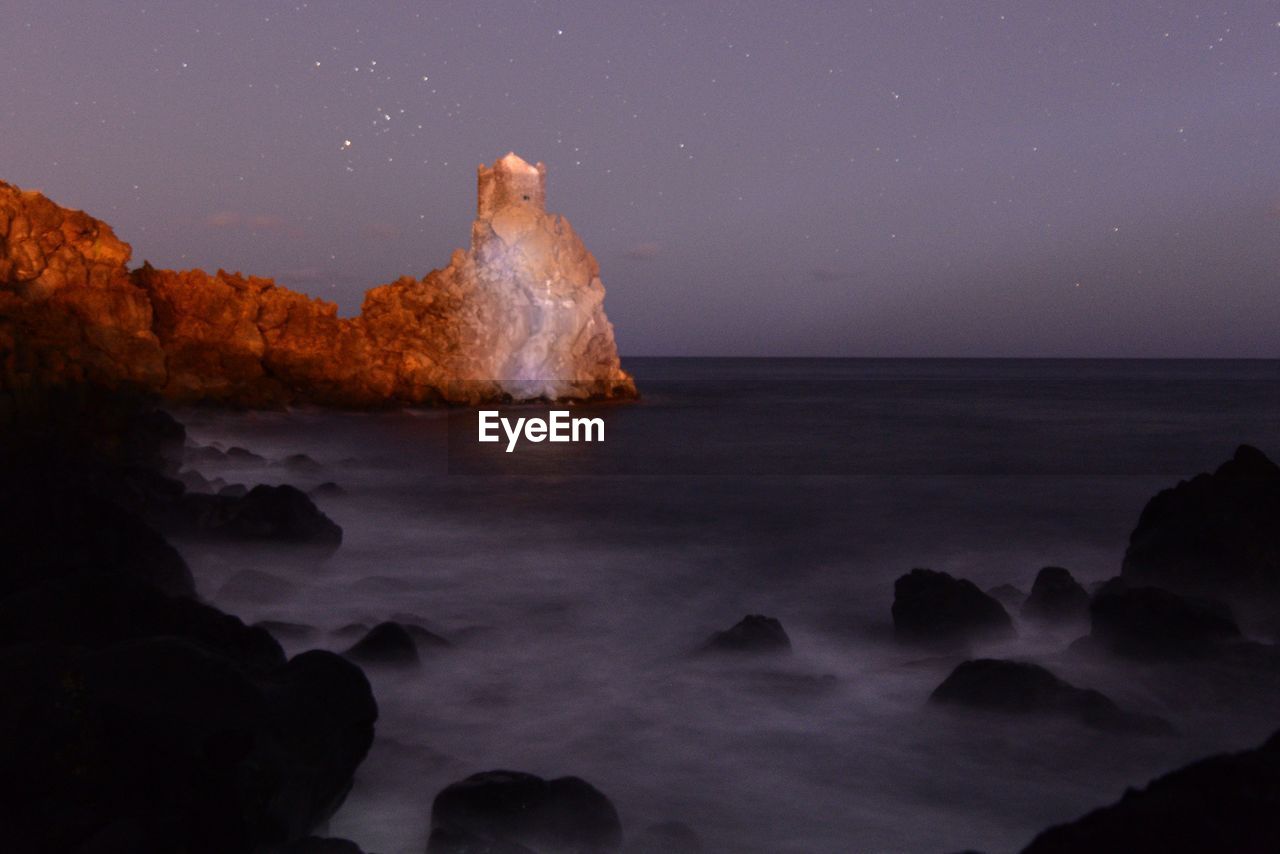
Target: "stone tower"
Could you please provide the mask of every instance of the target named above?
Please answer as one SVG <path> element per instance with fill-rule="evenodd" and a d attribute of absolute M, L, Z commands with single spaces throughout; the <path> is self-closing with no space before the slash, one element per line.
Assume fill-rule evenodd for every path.
<path fill-rule="evenodd" d="M 512 151 L 489 167 L 483 164 L 478 167 L 478 219 L 490 219 L 496 211 L 509 205 L 528 205 L 539 212 L 545 212 L 546 194 L 546 166 L 540 162 L 532 166 Z"/>

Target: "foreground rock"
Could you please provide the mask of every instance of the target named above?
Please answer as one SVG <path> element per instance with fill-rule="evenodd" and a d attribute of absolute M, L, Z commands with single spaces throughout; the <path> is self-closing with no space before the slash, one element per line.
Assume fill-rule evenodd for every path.
<path fill-rule="evenodd" d="M 1128 854 L 1259 854 L 1276 850 L 1276 841 L 1280 839 L 1280 733 L 1275 734 L 1259 749 L 1210 757 L 1156 779 L 1140 790 L 1128 790 L 1117 803 L 1094 811 L 1073 822 L 1048 829 L 1023 850 L 1023 854 L 1075 854 L 1079 852 L 1124 852 Z"/>
<path fill-rule="evenodd" d="M 354 407 L 492 400 L 627 398 L 636 395 L 632 378 L 622 370 L 608 319 L 598 265 L 566 220 L 545 211 L 545 169 L 508 154 L 478 174 L 479 203 L 469 251 L 456 251 L 448 266 L 418 280 L 407 278 L 368 291 L 359 318 L 338 318 L 336 305 L 278 287 L 271 280 L 225 273 L 126 268 L 132 251 L 105 224 L 81 212 L 61 208 L 39 194 L 0 183 L 0 366 L 0 390 L 85 382 L 112 388 L 129 383 L 183 402 L 205 401 L 255 407 L 302 403 Z"/>
<path fill-rule="evenodd" d="M 1032 663 L 991 659 L 978 659 L 960 664 L 932 693 L 929 701 L 940 704 L 958 705 L 998 712 L 1023 715 L 1055 715 L 1073 718 L 1094 729 L 1147 734 L 1167 734 L 1172 732 L 1171 726 L 1160 718 L 1124 712 L 1106 696 L 1095 690 L 1078 688 L 1064 681 L 1045 668 Z"/>
<path fill-rule="evenodd" d="M 791 651 L 791 642 L 778 619 L 757 614 L 752 614 L 745 617 L 731 628 L 714 634 L 705 643 L 701 650 L 705 652 L 755 653 L 782 653 Z"/>
<path fill-rule="evenodd" d="M 1095 595 L 1090 606 L 1091 631 L 1089 639 L 1092 644 L 1115 654 L 1142 659 L 1172 659 L 1198 656 L 1216 652 L 1222 643 L 1238 639 L 1240 632 L 1227 607 L 1213 601 L 1184 597 L 1155 587 L 1132 587 L 1118 577 L 1104 585 Z"/>
<path fill-rule="evenodd" d="M 578 777 L 563 777 L 548 781 L 530 774 L 508 771 L 492 771 L 475 774 L 442 790 L 433 801 L 428 854 L 473 854 L 477 852 L 540 854 L 602 854 L 619 850 L 622 834 L 618 813 L 606 795 Z"/>
<path fill-rule="evenodd" d="M 1125 555 L 1122 577 L 1133 585 L 1153 585 L 1181 593 L 1223 599 L 1249 611 L 1273 615 L 1280 612 L 1280 469 L 1257 448 L 1242 444 L 1233 456 L 1212 474 L 1202 474 L 1157 494 L 1144 508 Z"/>
<path fill-rule="evenodd" d="M 62 391 L 49 395 L 0 396 L 0 584 L 0 825 L 4 851 L 151 852 L 185 851 L 194 854 L 252 854 L 286 848 L 325 822 L 343 801 L 372 740 L 377 711 L 367 679 L 357 666 L 330 652 L 308 651 L 289 660 L 269 633 L 194 599 L 189 571 L 181 558 L 131 507 L 151 506 L 183 491 L 168 492 L 164 448 L 182 448 L 181 429 L 137 399 Z"/>
<path fill-rule="evenodd" d="M 1023 618 L 1052 623 L 1066 623 L 1086 620 L 1088 616 L 1090 597 L 1081 584 L 1065 568 L 1049 566 L 1040 570 L 1036 577 L 1030 594 L 1022 606 L 1021 613 Z"/>
<path fill-rule="evenodd" d="M 968 580 L 955 578 L 947 573 L 917 568 L 895 580 L 892 614 L 896 635 L 900 640 L 937 645 L 962 645 L 972 641 L 1002 639 L 1013 635 L 1012 621 L 1002 605 Z"/>

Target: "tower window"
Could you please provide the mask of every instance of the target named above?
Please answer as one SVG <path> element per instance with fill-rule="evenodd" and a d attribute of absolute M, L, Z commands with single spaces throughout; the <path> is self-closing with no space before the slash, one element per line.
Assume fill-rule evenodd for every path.
<path fill-rule="evenodd" d="M 530 200 L 530 196 L 528 195 L 523 195 L 522 198 L 526 201 Z"/>

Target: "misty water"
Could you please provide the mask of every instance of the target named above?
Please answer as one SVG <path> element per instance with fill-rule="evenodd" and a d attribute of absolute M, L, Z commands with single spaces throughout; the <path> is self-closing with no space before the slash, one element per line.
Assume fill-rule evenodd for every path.
<path fill-rule="evenodd" d="M 1170 737 L 1106 734 L 1067 720 L 1024 720 L 932 708 L 927 696 L 959 660 L 895 644 L 890 617 L 893 579 L 917 565 L 947 571 L 986 587 L 1009 582 L 1027 591 L 1039 567 L 1062 564 L 1087 585 L 1117 575 L 1128 535 L 1148 497 L 1183 477 L 1217 466 L 1244 440 L 1280 456 L 1280 367 L 1274 362 L 631 360 L 644 400 L 580 410 L 606 419 L 604 446 L 540 446 L 526 454 L 477 453 L 474 411 L 230 413 L 200 410 L 180 412 L 194 443 L 247 447 L 268 463 L 195 465 L 205 476 L 238 483 L 339 484 L 343 493 L 315 499 L 344 530 L 344 545 L 327 560 L 295 551 L 182 544 L 204 596 L 247 621 L 273 620 L 313 627 L 311 636 L 280 634 L 287 651 L 351 646 L 335 629 L 391 619 L 418 623 L 454 642 L 413 669 L 367 669 L 381 709 L 376 741 L 330 831 L 382 854 L 424 851 L 432 798 L 444 786 L 477 771 L 501 768 L 588 779 L 615 802 L 627 833 L 666 819 L 688 823 L 715 852 L 1016 851 L 1042 829 L 1117 798 L 1125 788 L 1211 752 L 1256 745 L 1276 728 L 1280 677 L 1208 664 L 1125 665 L 1067 651 L 1088 626 L 1054 632 L 1020 622 L 1018 640 L 974 650 L 981 655 L 1033 657 L 1073 683 L 1102 690 L 1128 709 L 1168 717 L 1180 733 Z M 695 656 L 690 651 L 749 612 L 779 617 L 792 640 L 793 655 L 760 659 Z M 276 461 L 303 452 L 323 464 L 317 471 L 292 471 Z"/>

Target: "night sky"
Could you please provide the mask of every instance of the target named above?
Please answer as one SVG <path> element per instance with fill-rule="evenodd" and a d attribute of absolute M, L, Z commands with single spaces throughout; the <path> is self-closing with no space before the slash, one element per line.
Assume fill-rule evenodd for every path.
<path fill-rule="evenodd" d="M 104 218 L 134 247 L 134 262 L 265 274 L 356 312 L 366 287 L 443 265 L 469 238 L 477 166 L 512 150 L 549 166 L 548 207 L 568 217 L 600 262 L 622 355 L 1081 356 L 1278 356 L 1280 346 L 1280 2 L 1161 2 L 612 3 L 104 2 L 5 1 L 0 18 L 0 178 Z"/>

